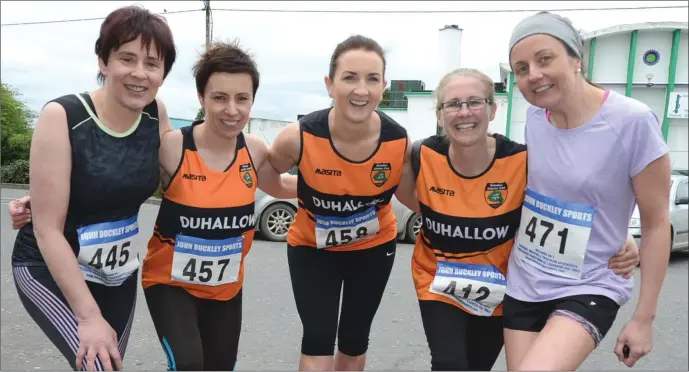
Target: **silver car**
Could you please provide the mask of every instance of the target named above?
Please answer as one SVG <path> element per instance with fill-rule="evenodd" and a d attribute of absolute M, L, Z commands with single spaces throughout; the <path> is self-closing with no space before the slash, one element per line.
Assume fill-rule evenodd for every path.
<path fill-rule="evenodd" d="M 405 206 L 393 195 L 391 202 L 393 211 L 397 218 L 398 239 L 413 244 L 416 240 L 422 225 L 422 217 Z"/>
<path fill-rule="evenodd" d="M 288 231 L 294 220 L 298 206 L 298 199 L 277 199 L 257 188 L 255 196 L 255 205 L 256 229 L 260 234 L 264 238 L 271 241 L 282 242 L 286 241 Z M 288 173 L 293 175 L 297 175 L 297 167 L 291 169 Z"/>
<path fill-rule="evenodd" d="M 689 249 L 689 241 L 688 237 L 689 227 L 689 177 L 685 176 L 678 172 L 673 172 L 671 178 L 670 201 L 670 208 L 669 208 L 671 228 L 671 252 Z M 641 246 L 641 227 L 639 210 L 637 205 L 635 208 L 629 224 L 629 230 L 639 247 Z"/>

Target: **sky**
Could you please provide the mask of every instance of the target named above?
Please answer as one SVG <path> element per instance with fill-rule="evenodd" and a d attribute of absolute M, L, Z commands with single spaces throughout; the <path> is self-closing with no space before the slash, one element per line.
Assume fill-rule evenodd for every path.
<path fill-rule="evenodd" d="M 438 55 L 439 28 L 453 23 L 463 29 L 461 49 L 461 67 L 477 68 L 499 81 L 499 63 L 506 62 L 511 31 L 520 20 L 540 10 L 619 7 L 687 5 L 687 1 L 523 1 L 419 2 L 289 1 L 210 1 L 213 17 L 213 39 L 238 40 L 255 58 L 262 77 L 251 117 L 294 122 L 298 115 L 326 107 L 330 104 L 323 78 L 328 72 L 329 59 L 336 44 L 353 34 L 361 34 L 377 40 L 385 50 L 387 62 L 386 80 L 422 80 L 429 91 L 434 89 L 442 75 Z M 102 20 L 10 26 L 4 24 L 105 17 L 110 12 L 122 6 L 139 4 L 156 13 L 201 9 L 204 3 L 198 1 L 1 1 L 0 75 L 3 82 L 19 90 L 23 101 L 37 113 L 48 100 L 67 94 L 97 89 L 96 75 L 98 68 L 94 47 Z M 177 46 L 177 61 L 158 94 L 165 103 L 171 117 L 193 119 L 200 108 L 191 68 L 205 45 L 205 12 L 164 14 L 170 26 Z M 670 21 L 687 22 L 689 17 L 686 9 L 567 11 L 556 12 L 571 19 L 576 27 L 586 32 L 627 23 Z M 243 12 L 239 9 L 290 10 L 348 10 L 356 13 Z M 399 10 L 433 10 L 441 13 L 364 13 L 364 11 Z M 483 13 L 452 12 L 469 10 L 524 10 L 517 12 Z"/>

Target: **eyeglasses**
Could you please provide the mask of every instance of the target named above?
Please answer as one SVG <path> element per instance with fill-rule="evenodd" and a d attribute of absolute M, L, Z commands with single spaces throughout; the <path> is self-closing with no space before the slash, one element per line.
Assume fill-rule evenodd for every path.
<path fill-rule="evenodd" d="M 469 109 L 474 111 L 479 110 L 485 107 L 486 103 L 492 103 L 492 101 L 486 98 L 476 98 L 465 101 L 459 101 L 455 100 L 453 101 L 443 102 L 440 106 L 439 110 L 442 109 L 446 112 L 455 112 L 460 111 L 463 105 L 466 104 Z"/>

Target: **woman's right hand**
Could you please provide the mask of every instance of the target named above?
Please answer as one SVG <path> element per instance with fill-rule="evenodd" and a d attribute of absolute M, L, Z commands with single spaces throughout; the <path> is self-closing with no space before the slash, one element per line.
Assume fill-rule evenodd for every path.
<path fill-rule="evenodd" d="M 86 367 L 88 371 L 94 371 L 96 358 L 99 358 L 105 371 L 122 370 L 122 364 L 118 346 L 117 334 L 105 319 L 99 313 L 98 315 L 83 319 L 78 320 L 78 331 L 80 343 L 78 352 L 76 358 L 76 367 L 81 370 L 83 360 L 86 360 Z"/>
<path fill-rule="evenodd" d="M 26 196 L 19 199 L 12 200 L 8 204 L 8 211 L 12 221 L 12 228 L 16 230 L 21 229 L 25 225 L 31 221 L 30 196 Z"/>

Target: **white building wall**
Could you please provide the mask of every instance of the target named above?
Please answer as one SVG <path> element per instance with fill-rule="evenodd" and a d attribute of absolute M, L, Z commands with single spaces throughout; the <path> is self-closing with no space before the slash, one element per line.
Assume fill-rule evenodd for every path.
<path fill-rule="evenodd" d="M 407 96 L 408 102 L 407 119 L 407 123 L 403 124 L 407 130 L 408 134 L 413 141 L 429 137 L 437 133 L 437 120 L 435 108 L 435 98 L 429 95 L 425 95 L 423 96 Z"/>
<path fill-rule="evenodd" d="M 506 131 L 507 105 L 507 96 L 503 94 L 495 96 L 495 101 L 497 108 L 495 117 L 493 121 L 489 123 L 488 132 L 491 133 L 496 133 L 500 134 L 505 135 Z"/>
<path fill-rule="evenodd" d="M 636 86 L 632 88 L 632 98 L 642 102 L 649 106 L 649 107 L 659 119 L 661 126 L 662 124 L 665 107 L 665 102 L 666 86 L 660 86 L 647 87 L 643 86 Z"/>
<path fill-rule="evenodd" d="M 680 47 L 678 53 L 678 58 L 676 74 L 675 81 L 676 84 L 689 84 L 689 40 L 687 32 L 684 29 L 681 33 L 680 43 Z"/>
<path fill-rule="evenodd" d="M 602 36 L 597 38 L 594 56 L 593 77 L 593 81 L 597 83 L 626 83 L 629 51 L 631 36 L 630 32 L 606 36 Z M 587 56 L 585 61 L 588 62 Z M 588 41 L 586 46 L 588 49 Z"/>
<path fill-rule="evenodd" d="M 516 142 L 525 143 L 524 132 L 525 127 L 527 110 L 530 104 L 527 102 L 515 84 L 513 87 L 514 91 L 512 101 L 511 123 L 510 132 L 510 139 Z"/>
<path fill-rule="evenodd" d="M 689 169 L 689 119 L 670 119 L 668 135 L 667 141 L 670 152 L 670 155 L 673 169 Z M 674 92 L 687 93 L 689 90 L 686 86 L 682 87 L 676 87 Z M 678 63 L 678 73 L 680 68 Z"/>
<path fill-rule="evenodd" d="M 273 142 L 279 131 L 292 122 L 287 121 L 283 121 L 259 118 L 251 118 L 249 125 L 244 130 L 249 133 L 257 136 L 261 138 L 269 145 Z"/>
<path fill-rule="evenodd" d="M 633 83 L 645 84 L 649 82 L 648 76 L 652 76 L 650 82 L 656 84 L 667 84 L 672 44 L 672 30 L 639 30 L 638 36 L 633 79 Z M 643 57 L 646 52 L 653 50 L 659 53 L 660 57 L 656 64 L 649 66 L 643 62 Z M 628 66 L 626 62 L 618 67 Z"/>

